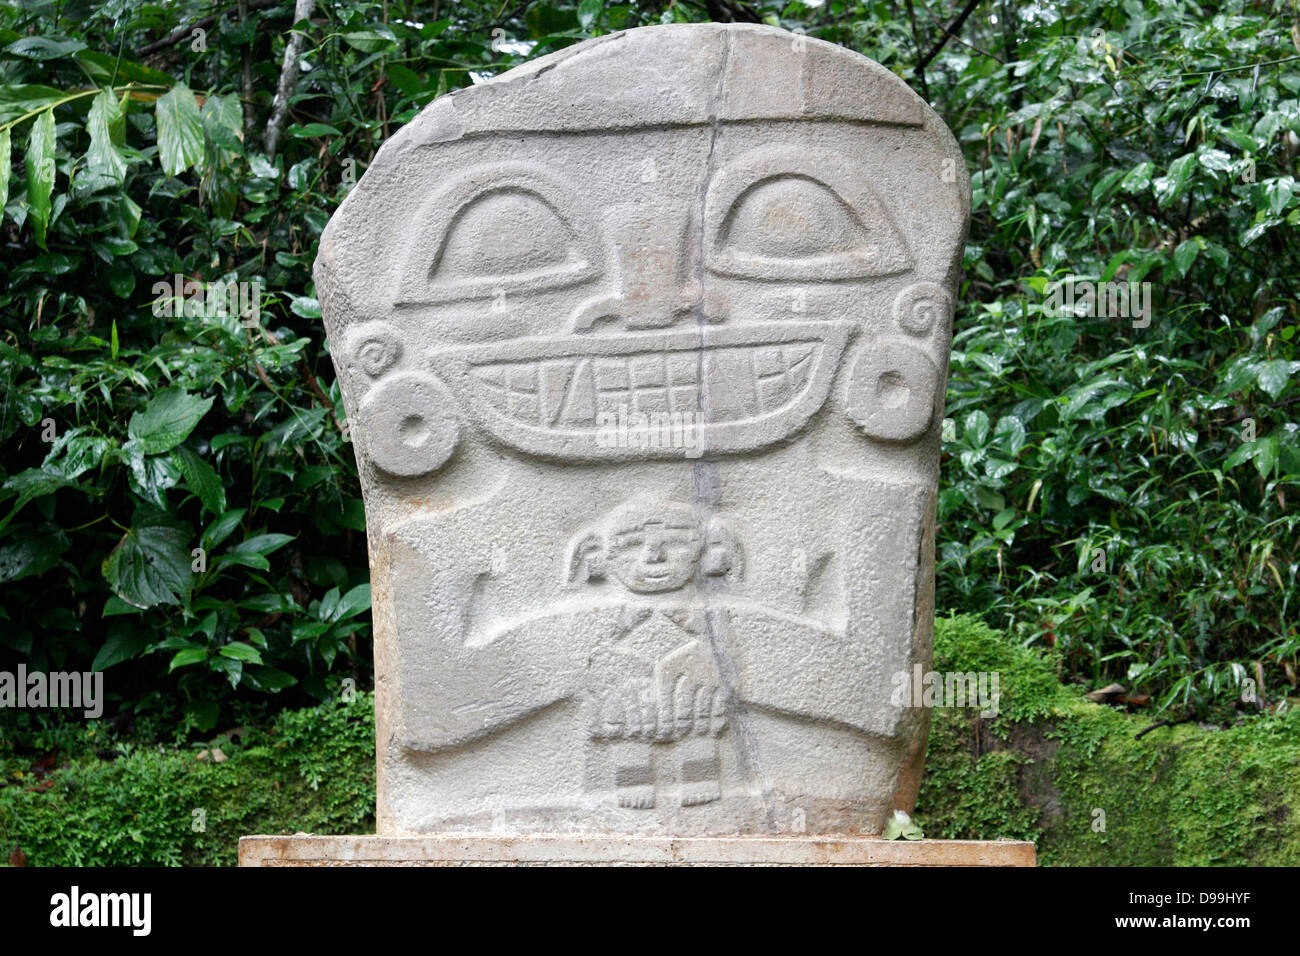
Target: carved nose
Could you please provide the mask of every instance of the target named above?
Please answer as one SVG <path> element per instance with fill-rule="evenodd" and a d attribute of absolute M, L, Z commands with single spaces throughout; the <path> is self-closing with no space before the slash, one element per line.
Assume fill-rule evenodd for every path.
<path fill-rule="evenodd" d="M 663 328 L 698 318 L 719 323 L 725 318 L 726 304 L 719 293 L 701 288 L 696 265 L 697 227 L 691 222 L 681 225 L 648 218 L 641 212 L 632 213 L 624 207 L 614 207 L 608 218 L 608 231 L 613 240 L 616 292 L 585 301 L 574 314 L 572 324 L 573 331 L 587 331 L 601 323 L 632 330 Z"/>
<path fill-rule="evenodd" d="M 600 325 L 633 330 L 664 328 L 696 321 L 717 324 L 726 320 L 727 304 L 725 297 L 715 290 L 701 292 L 698 284 L 692 283 L 683 287 L 668 300 L 649 307 L 644 301 L 621 294 L 603 296 L 584 302 L 574 314 L 572 321 L 572 331 L 588 331 Z"/>

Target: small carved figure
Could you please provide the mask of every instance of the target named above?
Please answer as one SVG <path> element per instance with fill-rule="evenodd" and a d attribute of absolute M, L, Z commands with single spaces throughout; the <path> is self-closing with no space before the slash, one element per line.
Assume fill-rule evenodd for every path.
<path fill-rule="evenodd" d="M 721 796 L 718 738 L 726 726 L 726 697 L 703 612 L 691 604 L 628 604 L 624 617 L 626 627 L 592 653 L 589 671 L 590 735 L 594 746 L 606 746 L 620 806 L 645 809 L 654 806 L 656 783 L 672 749 L 680 782 L 683 807 L 710 802 Z M 627 504 L 612 513 L 601 531 L 579 537 L 569 566 L 576 580 L 604 579 L 608 570 L 633 595 L 658 595 L 681 590 L 701 575 L 718 579 L 738 566 L 736 546 L 718 519 L 702 524 L 693 509 L 676 503 L 652 502 Z"/>

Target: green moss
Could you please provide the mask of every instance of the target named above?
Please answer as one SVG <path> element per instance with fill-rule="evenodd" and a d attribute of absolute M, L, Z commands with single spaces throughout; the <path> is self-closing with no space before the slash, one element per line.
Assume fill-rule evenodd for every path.
<path fill-rule="evenodd" d="M 1043 865 L 1297 865 L 1300 856 L 1300 711 L 1253 717 L 1225 730 L 1207 730 L 1188 724 L 1158 728 L 1138 740 L 1135 735 L 1152 721 L 1086 702 L 1077 691 L 1057 682 L 1054 657 L 1019 648 L 972 617 L 937 620 L 934 671 L 999 671 L 1002 694 L 999 717 L 981 721 L 974 711 L 936 710 L 917 815 L 930 835 L 952 838 L 991 839 L 1002 836 L 1036 840 Z"/>
<path fill-rule="evenodd" d="M 309 832 L 325 833 L 374 832 L 374 776 L 373 699 L 360 694 L 353 703 L 333 703 L 301 711 L 283 712 L 266 730 L 249 732 L 244 740 L 221 740 L 218 745 L 229 758 L 221 763 L 198 760 L 196 750 L 130 749 L 113 760 L 102 760 L 92 752 L 75 758 L 52 775 L 53 786 L 43 791 L 34 790 L 31 779 L 15 779 L 12 770 L 0 795 L 0 848 L 5 858 L 15 845 L 22 848 L 30 865 L 234 865 L 239 837 L 246 834 Z"/>

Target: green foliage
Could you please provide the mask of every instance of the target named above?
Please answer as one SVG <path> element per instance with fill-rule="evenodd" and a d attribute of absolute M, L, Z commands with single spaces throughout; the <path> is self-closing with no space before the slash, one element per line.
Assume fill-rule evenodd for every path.
<path fill-rule="evenodd" d="M 1035 840 L 1043 865 L 1295 865 L 1300 859 L 1300 710 L 1238 718 L 1236 725 L 1210 730 L 1190 723 L 1158 728 L 1136 738 L 1152 721 L 1084 701 L 1081 691 L 1049 679 L 1061 661 L 1057 655 L 1024 648 L 967 615 L 937 621 L 934 671 L 994 671 L 1000 673 L 1000 716 L 982 721 L 975 711 L 935 710 L 917 814 L 931 837 L 977 839 L 1015 838 Z"/>
<path fill-rule="evenodd" d="M 920 826 L 904 811 L 895 809 L 892 814 L 887 820 L 881 835 L 881 839 L 890 840 L 904 839 L 909 840 L 919 840 L 924 838 L 924 834 Z"/>
<path fill-rule="evenodd" d="M 78 739 L 61 741 L 77 749 L 73 758 L 43 782 L 31 769 L 32 760 L 0 744 L 0 768 L 5 774 L 0 793 L 0 848 L 22 847 L 30 866 L 234 865 L 239 837 L 252 834 L 373 832 L 375 795 L 373 699 L 363 693 L 350 703 L 338 701 L 299 711 L 283 711 L 266 729 L 240 729 L 203 746 L 180 749 L 150 748 L 115 740 L 101 721 L 81 730 Z M 227 759 L 214 763 L 215 749 Z"/>
<path fill-rule="evenodd" d="M 291 136 L 274 160 L 252 138 L 230 78 L 255 54 L 259 88 L 273 90 L 280 34 L 222 17 L 206 51 L 168 46 L 147 66 L 121 53 L 194 18 L 188 4 L 169 11 L 110 4 L 0 9 L 0 159 L 20 162 L 19 177 L 3 162 L 7 253 L 0 304 L 0 440 L 5 450 L 0 479 L 0 655 L 41 668 L 107 668 L 111 707 L 168 714 L 198 730 L 210 730 L 240 696 L 292 690 L 292 702 L 327 697 L 341 673 L 363 678 L 368 664 L 368 579 L 360 492 L 309 279 L 316 241 L 333 205 L 347 192 L 341 162 L 309 137 Z M 342 102 L 360 61 L 334 40 L 329 85 L 315 90 L 318 103 Z M 384 123 L 357 116 L 347 149 L 366 159 L 384 136 Z M 248 119 L 263 122 L 270 93 L 255 96 Z M 261 15 L 278 24 L 286 12 L 274 8 Z M 22 157 L 11 157 L 14 138 L 27 144 Z"/>
<path fill-rule="evenodd" d="M 247 701 L 324 699 L 345 673 L 364 682 L 369 660 L 364 523 L 356 475 L 310 274 L 321 229 L 381 143 L 436 96 L 590 36 L 644 24 L 706 19 L 704 3 L 531 2 L 507 11 L 494 4 L 396 5 L 356 0 L 316 7 L 279 148 L 268 156 L 265 133 L 294 8 L 289 0 L 241 16 L 196 0 L 165 5 L 73 2 L 0 7 L 0 390 L 0 664 L 21 659 L 38 668 L 107 668 L 113 708 L 171 716 L 203 731 Z M 751 3 L 756 17 L 867 53 L 921 88 L 957 134 L 973 177 L 974 217 L 956 323 L 939 511 L 939 602 L 1005 627 L 1023 644 L 1058 648 L 1065 673 L 1156 693 L 1159 707 L 1226 707 L 1251 677 L 1271 704 L 1296 687 L 1300 430 L 1291 420 L 1297 393 L 1300 57 L 1290 34 L 1300 8 L 1254 0 L 1157 0 L 980 6 L 921 73 L 915 68 L 953 14 L 947 3 Z M 1069 278 L 1153 284 L 1148 325 L 1050 307 L 1052 294 Z M 204 22 L 202 37 L 177 28 Z"/>

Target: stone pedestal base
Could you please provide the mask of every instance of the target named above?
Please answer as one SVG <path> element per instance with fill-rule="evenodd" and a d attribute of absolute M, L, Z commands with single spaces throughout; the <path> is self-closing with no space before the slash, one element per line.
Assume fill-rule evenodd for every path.
<path fill-rule="evenodd" d="M 919 866 L 1036 866 L 1036 849 L 1032 842 L 938 840 L 888 841 L 875 838 L 799 837 L 702 837 L 680 838 L 556 835 L 507 836 L 488 834 L 459 834 L 420 837 L 348 836 L 297 836 L 244 836 L 239 843 L 239 866 L 347 866 L 638 865 Z"/>

